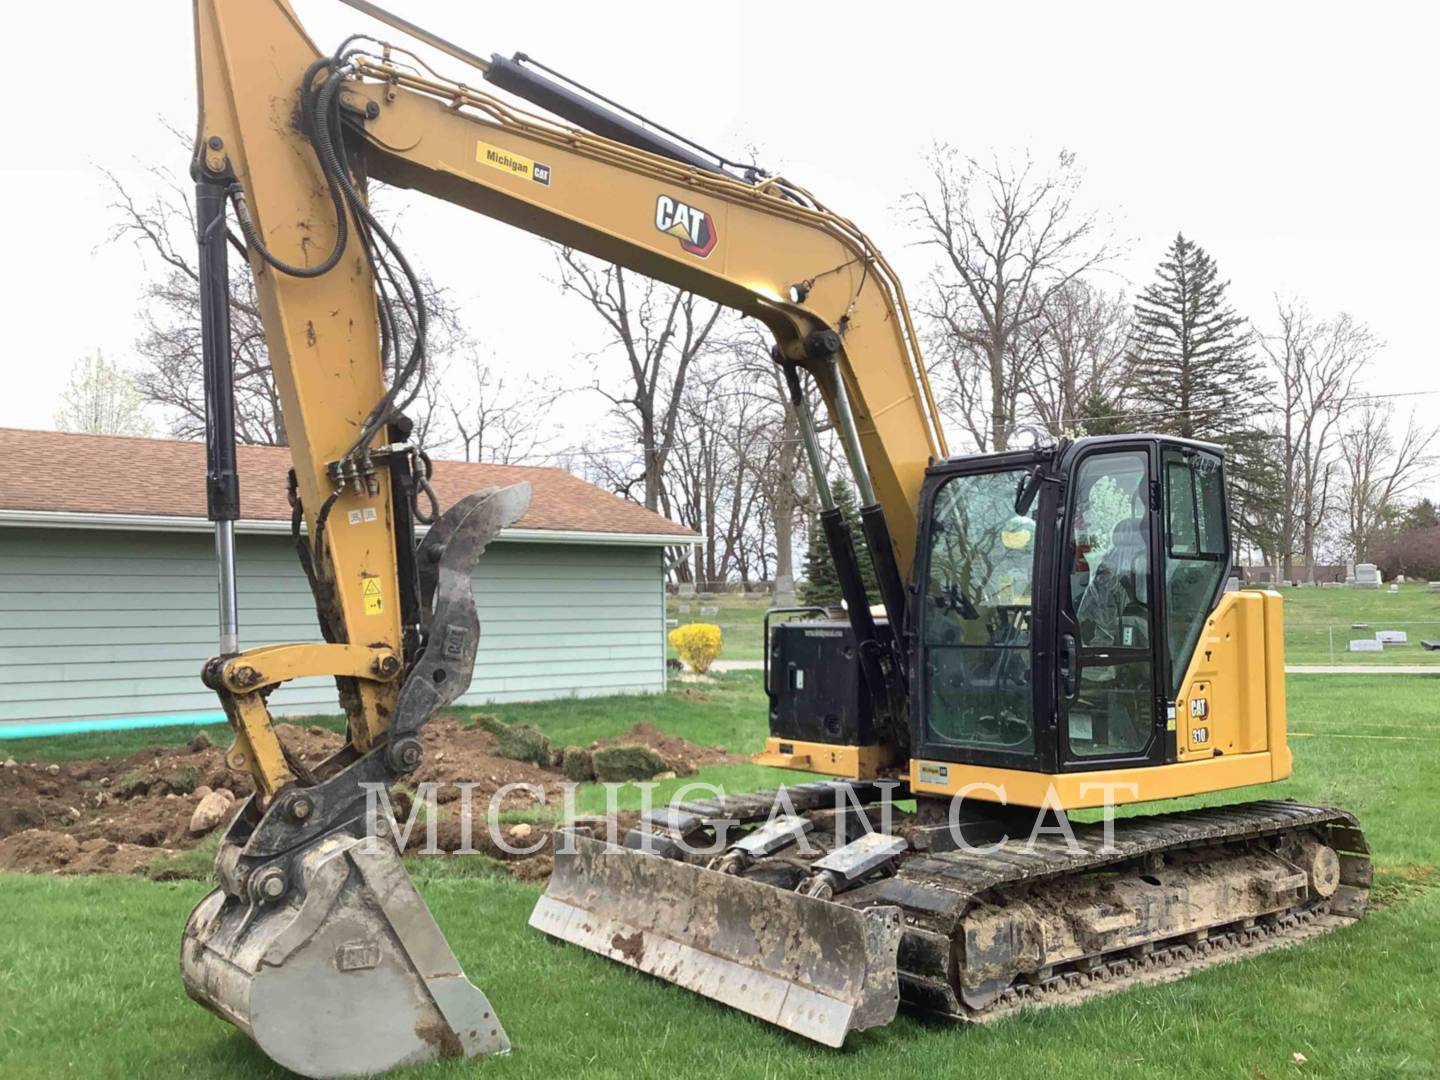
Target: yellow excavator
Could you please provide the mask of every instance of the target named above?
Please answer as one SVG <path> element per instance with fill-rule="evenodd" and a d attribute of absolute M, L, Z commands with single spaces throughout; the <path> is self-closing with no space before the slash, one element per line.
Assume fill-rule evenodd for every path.
<path fill-rule="evenodd" d="M 649 812 L 622 837 L 559 833 L 554 873 L 530 920 L 533 927 L 831 1046 L 894 1017 L 898 1004 L 974 1022 L 1184 973 L 1341 926 L 1364 913 L 1371 872 L 1364 835 L 1346 811 L 1270 800 L 1143 816 L 1078 814 L 1277 781 L 1288 776 L 1280 596 L 1225 588 L 1232 556 L 1222 455 L 1215 446 L 1152 434 L 1083 438 L 997 454 L 949 456 L 899 279 L 862 232 L 790 180 L 731 162 L 628 112 L 525 56 L 482 58 L 361 0 L 347 2 L 466 67 L 476 85 L 444 77 L 407 48 L 356 34 L 327 54 L 313 45 L 285 0 L 195 0 L 200 116 L 194 155 L 208 420 L 208 491 L 220 576 L 220 649 L 203 670 L 236 732 L 226 760 L 256 787 L 222 838 L 215 889 L 192 912 L 181 949 L 189 995 L 249 1034 L 274 1061 L 308 1076 L 365 1074 L 440 1057 L 503 1053 L 510 1044 L 489 1000 L 467 979 L 389 841 L 370 834 L 376 793 L 421 765 L 423 725 L 467 689 L 480 637 L 470 571 L 488 542 L 526 510 L 526 485 L 479 491 L 438 514 L 405 408 L 424 374 L 426 314 L 416 274 L 367 200 L 368 180 L 423 192 L 731 307 L 769 328 L 822 507 L 820 522 L 846 602 L 842 609 L 767 615 L 765 654 L 770 736 L 757 761 L 813 775 L 780 790 L 680 802 Z M 238 513 L 227 293 L 230 247 L 253 273 L 292 454 L 293 532 L 325 641 L 239 650 L 233 525 Z M 344 749 L 309 769 L 278 738 L 265 702 L 276 685 L 307 676 L 333 676 L 348 723 Z M 807 391 L 816 387 L 860 494 L 863 548 L 831 498 Z M 873 563 L 876 596 L 864 587 L 858 551 Z"/>

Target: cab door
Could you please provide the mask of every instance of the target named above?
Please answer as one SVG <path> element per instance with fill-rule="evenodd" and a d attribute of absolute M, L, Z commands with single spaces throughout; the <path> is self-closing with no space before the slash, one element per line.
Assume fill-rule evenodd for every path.
<path fill-rule="evenodd" d="M 1060 571 L 1056 611 L 1056 708 L 1059 767 L 1068 771 L 1128 766 L 1166 761 L 1166 709 L 1161 695 L 1160 628 L 1163 601 L 1158 560 L 1158 464 L 1154 442 L 1107 442 L 1101 446 L 1081 447 L 1063 469 L 1068 476 L 1058 557 Z"/>

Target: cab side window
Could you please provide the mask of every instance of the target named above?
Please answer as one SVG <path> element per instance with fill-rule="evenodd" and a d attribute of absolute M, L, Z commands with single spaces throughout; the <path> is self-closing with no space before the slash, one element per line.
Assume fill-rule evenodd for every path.
<path fill-rule="evenodd" d="M 1094 454 L 1082 460 L 1075 475 L 1072 531 L 1067 549 L 1070 604 L 1078 629 L 1078 676 L 1074 699 L 1068 706 L 1067 737 L 1070 753 L 1078 757 L 1115 757 L 1142 753 L 1152 737 L 1154 705 L 1151 651 L 1152 599 L 1148 456 L 1139 450 Z"/>
<path fill-rule="evenodd" d="M 1166 604 L 1166 645 L 1171 681 L 1171 696 L 1177 695 L 1204 624 L 1228 567 L 1229 548 L 1224 509 L 1221 459 L 1201 451 L 1165 450 L 1162 456 L 1166 510 L 1166 537 L 1164 565 Z"/>

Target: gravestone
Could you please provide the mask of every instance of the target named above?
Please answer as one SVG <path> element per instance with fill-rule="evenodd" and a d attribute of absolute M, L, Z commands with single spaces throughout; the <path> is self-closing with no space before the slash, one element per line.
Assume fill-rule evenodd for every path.
<path fill-rule="evenodd" d="M 1399 590 L 1398 584 L 1392 583 L 1388 589 L 1388 593 L 1393 594 L 1398 594 Z"/>
<path fill-rule="evenodd" d="M 1428 591 L 1433 592 L 1440 592 L 1440 581 L 1432 581 L 1428 583 Z"/>
<path fill-rule="evenodd" d="M 679 624 L 678 618 L 666 618 L 665 623 L 667 630 L 678 628 Z"/>
<path fill-rule="evenodd" d="M 1239 577 L 1235 576 L 1231 576 L 1226 580 L 1224 592 L 1236 592 L 1240 591 L 1241 585 Z"/>
<path fill-rule="evenodd" d="M 787 607 L 796 606 L 798 602 L 795 590 L 794 578 L 790 575 L 777 575 L 773 585 L 772 602 L 776 607 Z"/>
<path fill-rule="evenodd" d="M 1408 635 L 1406 631 L 1390 630 L 1381 630 L 1375 632 L 1375 639 L 1385 645 L 1403 645 L 1408 644 Z"/>
<path fill-rule="evenodd" d="M 699 614 L 703 617 L 709 617 L 718 615 L 719 611 L 719 606 L 701 606 L 699 609 Z"/>
<path fill-rule="evenodd" d="M 1378 568 L 1375 564 L 1360 563 L 1355 565 L 1355 572 L 1354 587 L 1362 589 L 1379 589 L 1382 582 L 1382 576 Z"/>
<path fill-rule="evenodd" d="M 1383 652 L 1384 646 L 1382 642 L 1374 639 L 1353 639 L 1349 641 L 1349 652 Z"/>
<path fill-rule="evenodd" d="M 692 597 L 696 594 L 696 589 L 693 582 L 683 582 L 678 584 L 677 595 L 683 597 Z"/>

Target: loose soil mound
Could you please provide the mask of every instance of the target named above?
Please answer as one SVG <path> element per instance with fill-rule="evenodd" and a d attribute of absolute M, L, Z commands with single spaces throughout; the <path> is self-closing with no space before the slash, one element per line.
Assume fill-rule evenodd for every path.
<path fill-rule="evenodd" d="M 0 870 L 47 873 L 138 872 L 162 858 L 193 847 L 207 838 L 190 832 L 191 815 L 207 790 L 228 789 L 241 801 L 253 794 L 248 776 L 227 769 L 222 747 L 201 736 L 184 747 L 146 749 L 125 757 L 51 763 L 21 763 L 0 768 Z M 501 850 L 488 835 L 484 819 L 493 797 L 504 785 L 533 785 L 550 791 L 550 802 L 559 807 L 561 772 L 494 755 L 495 735 L 446 714 L 428 724 L 423 734 L 427 757 L 420 770 L 392 792 L 392 806 L 402 819 L 410 815 L 412 789 L 423 783 L 437 784 L 439 849 L 451 852 L 461 847 L 457 784 L 472 784 L 472 848 L 505 860 L 515 876 L 537 881 L 549 875 L 549 854 L 519 855 Z M 653 749 L 677 775 L 689 775 L 700 765 L 743 759 L 668 735 L 645 723 L 605 745 L 642 745 Z M 341 746 L 341 736 L 325 728 L 281 723 L 275 729 L 293 756 L 313 768 Z M 548 836 L 549 824 L 507 825 L 502 830 L 510 846 L 527 849 Z M 498 805 L 502 813 L 539 806 L 538 792 L 520 788 L 507 791 Z M 407 852 L 426 845 L 426 826 L 417 821 L 406 845 Z"/>

